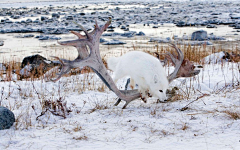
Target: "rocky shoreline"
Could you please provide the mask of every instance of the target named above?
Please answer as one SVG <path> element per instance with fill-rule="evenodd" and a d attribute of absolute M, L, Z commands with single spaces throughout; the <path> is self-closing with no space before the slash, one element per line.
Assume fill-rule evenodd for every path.
<path fill-rule="evenodd" d="M 110 2 L 102 4 L 90 4 L 74 6 L 54 6 L 36 7 L 30 8 L 26 7 L 12 8 L 0 8 L 0 34 L 9 33 L 40 33 L 44 35 L 56 35 L 69 33 L 69 31 L 81 31 L 74 22 L 80 22 L 83 26 L 89 30 L 93 29 L 94 22 L 95 18 L 99 21 L 106 21 L 108 17 L 112 17 L 112 25 L 108 28 L 111 28 L 113 32 L 116 27 L 128 32 L 128 25 L 132 24 L 153 25 L 152 28 L 158 28 L 160 24 L 173 23 L 178 27 L 193 26 L 204 26 L 208 28 L 214 28 L 218 25 L 227 25 L 237 30 L 240 29 L 240 3 L 234 2 L 196 2 L 192 1 L 190 2 L 117 2 Z"/>

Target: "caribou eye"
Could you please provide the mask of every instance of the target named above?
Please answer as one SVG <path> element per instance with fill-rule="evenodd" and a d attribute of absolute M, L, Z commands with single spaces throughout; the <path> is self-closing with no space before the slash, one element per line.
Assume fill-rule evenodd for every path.
<path fill-rule="evenodd" d="M 159 90 L 159 92 L 164 92 L 161 90 Z"/>

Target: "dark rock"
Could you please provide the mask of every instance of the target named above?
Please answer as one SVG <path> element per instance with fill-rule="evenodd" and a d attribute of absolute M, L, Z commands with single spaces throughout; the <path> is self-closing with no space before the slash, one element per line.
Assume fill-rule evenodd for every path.
<path fill-rule="evenodd" d="M 116 27 L 112 25 L 111 25 L 107 27 L 110 28 L 112 29 Z"/>
<path fill-rule="evenodd" d="M 27 78 L 31 76 L 38 77 L 42 76 L 42 75 L 55 66 L 60 64 L 54 63 L 52 61 L 48 60 L 40 55 L 36 54 L 36 55 L 29 56 L 24 58 L 21 64 L 21 69 L 19 73 L 21 79 L 23 78 Z"/>
<path fill-rule="evenodd" d="M 11 16 L 11 18 L 16 19 L 20 19 L 20 16 L 18 15 L 14 15 L 16 16 Z"/>
<path fill-rule="evenodd" d="M 14 36 L 17 38 L 30 38 L 35 36 L 32 34 L 26 34 L 24 35 L 20 35 Z"/>
<path fill-rule="evenodd" d="M 237 24 L 234 29 L 240 29 L 240 24 Z"/>
<path fill-rule="evenodd" d="M 79 13 L 79 15 L 84 16 L 86 14 L 84 13 Z"/>
<path fill-rule="evenodd" d="M 213 13 L 210 15 L 221 15 L 223 13 Z"/>
<path fill-rule="evenodd" d="M 122 30 L 126 29 L 126 26 L 121 26 L 120 29 L 124 29 Z"/>
<path fill-rule="evenodd" d="M 108 29 L 107 32 L 114 32 L 114 29 Z"/>
<path fill-rule="evenodd" d="M 7 107 L 0 106 L 0 130 L 8 129 L 12 126 L 15 121 L 15 117 L 13 112 L 6 108 Z"/>
<path fill-rule="evenodd" d="M 120 36 L 122 34 L 120 33 L 112 32 L 114 33 L 105 33 L 101 35 L 103 36 Z"/>
<path fill-rule="evenodd" d="M 52 40 L 60 40 L 62 38 L 54 36 L 50 36 L 49 39 Z"/>
<path fill-rule="evenodd" d="M 31 23 L 34 22 L 30 19 L 27 19 L 26 22 L 27 23 Z"/>
<path fill-rule="evenodd" d="M 39 38 L 37 39 L 42 40 L 48 40 L 49 38 L 49 36 L 39 36 Z M 36 38 L 37 38 L 37 37 L 36 36 Z"/>
<path fill-rule="evenodd" d="M 66 17 L 66 20 L 73 20 L 74 19 L 73 16 L 70 15 Z"/>
<path fill-rule="evenodd" d="M 175 25 L 178 27 L 182 27 L 186 26 L 186 23 L 182 21 L 179 22 Z"/>
<path fill-rule="evenodd" d="M 212 24 L 209 24 L 205 27 L 208 28 L 218 28 L 216 26 Z"/>
<path fill-rule="evenodd" d="M 135 35 L 140 36 L 146 36 L 144 35 L 146 34 L 141 31 Z"/>
<path fill-rule="evenodd" d="M 100 43 L 103 43 L 108 41 L 102 38 L 100 38 Z"/>
<path fill-rule="evenodd" d="M 130 32 L 125 32 L 122 34 L 121 35 L 121 36 L 129 38 L 131 37 L 135 37 L 133 36 L 137 33 L 134 31 L 128 31 Z"/>
<path fill-rule="evenodd" d="M 4 45 L 4 41 L 0 41 L 0 46 L 3 46 Z"/>
<path fill-rule="evenodd" d="M 38 38 L 40 40 L 60 40 L 61 38 L 60 37 L 52 36 L 47 36 L 39 35 L 41 36 L 36 36 L 36 38 Z"/>
<path fill-rule="evenodd" d="M 120 45 L 125 44 L 127 43 L 117 40 L 113 39 L 113 40 L 103 43 L 103 45 Z"/>
<path fill-rule="evenodd" d="M 203 30 L 198 30 L 200 31 L 196 31 L 192 33 L 191 40 L 202 41 L 206 40 L 207 38 L 207 32 Z"/>
<path fill-rule="evenodd" d="M 60 18 L 60 15 L 56 13 L 52 13 L 52 17 L 55 18 Z"/>
<path fill-rule="evenodd" d="M 48 20 L 48 17 L 41 16 L 41 21 Z"/>
<path fill-rule="evenodd" d="M 229 15 L 231 18 L 232 19 L 240 19 L 240 14 L 233 14 Z"/>

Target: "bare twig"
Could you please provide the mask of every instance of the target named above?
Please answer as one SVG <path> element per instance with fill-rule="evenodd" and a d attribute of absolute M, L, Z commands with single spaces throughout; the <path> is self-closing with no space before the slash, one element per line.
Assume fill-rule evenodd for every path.
<path fill-rule="evenodd" d="M 179 110 L 183 111 L 187 110 L 189 105 L 198 100 L 201 98 L 206 97 L 204 96 L 209 96 L 211 94 L 203 94 L 202 96 L 198 97 L 194 100 L 192 101 L 182 108 Z"/>

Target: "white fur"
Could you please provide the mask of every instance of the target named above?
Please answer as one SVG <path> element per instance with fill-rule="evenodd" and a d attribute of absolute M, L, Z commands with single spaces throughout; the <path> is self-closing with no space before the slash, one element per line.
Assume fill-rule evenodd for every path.
<path fill-rule="evenodd" d="M 149 91 L 152 96 L 156 97 L 161 100 L 166 100 L 166 91 L 169 85 L 169 84 L 165 71 L 162 66 L 159 60 L 153 56 L 149 54 L 139 51 L 131 51 L 120 57 L 114 57 L 110 58 L 107 60 L 108 68 L 113 71 L 114 71 L 114 76 L 113 78 L 115 82 L 119 79 L 127 75 L 131 77 L 131 79 L 130 86 L 134 87 L 135 83 L 139 85 L 139 91 L 142 95 L 142 97 L 146 98 L 146 92 Z M 164 91 L 162 92 L 158 91 L 160 90 Z"/>

